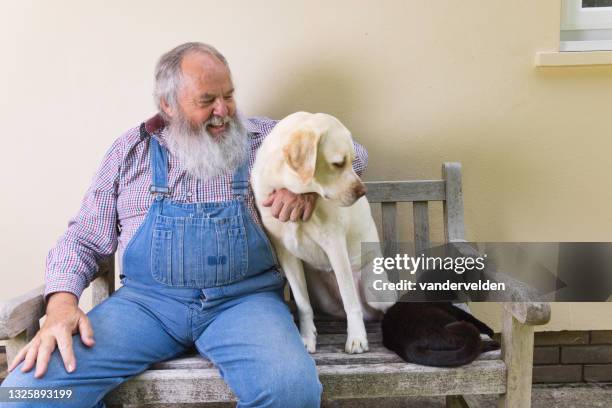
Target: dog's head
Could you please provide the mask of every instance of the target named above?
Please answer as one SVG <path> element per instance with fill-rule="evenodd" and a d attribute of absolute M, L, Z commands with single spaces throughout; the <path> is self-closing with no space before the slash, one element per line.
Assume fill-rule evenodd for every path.
<path fill-rule="evenodd" d="M 340 206 L 349 206 L 366 193 L 366 188 L 352 168 L 352 163 L 355 153 L 350 132 L 339 120 L 332 116 L 321 113 L 315 114 L 304 114 L 295 122 L 295 126 L 291 129 L 287 144 L 283 147 L 284 161 L 289 168 L 290 180 L 287 180 L 290 188 L 294 186 L 294 191 L 311 191 L 316 192 L 326 199 L 337 201 Z"/>

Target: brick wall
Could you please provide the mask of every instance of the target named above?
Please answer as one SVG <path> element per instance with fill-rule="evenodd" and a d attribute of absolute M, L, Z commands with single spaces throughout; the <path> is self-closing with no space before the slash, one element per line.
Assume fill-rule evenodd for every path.
<path fill-rule="evenodd" d="M 568 383 L 591 382 L 612 382 L 612 331 L 568 331 L 535 333 L 533 383 Z"/>

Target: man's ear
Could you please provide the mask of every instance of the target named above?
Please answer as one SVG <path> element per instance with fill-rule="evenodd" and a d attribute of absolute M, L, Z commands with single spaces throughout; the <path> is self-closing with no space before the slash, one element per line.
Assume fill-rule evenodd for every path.
<path fill-rule="evenodd" d="M 291 169 L 297 173 L 304 185 L 312 181 L 315 172 L 318 146 L 320 135 L 310 130 L 297 130 L 290 136 L 288 144 L 284 146 L 283 151 L 285 160 Z"/>
<path fill-rule="evenodd" d="M 160 104 L 163 111 L 166 115 L 167 117 L 172 118 L 174 117 L 174 110 L 166 100 L 166 99 L 162 97 L 160 100 Z"/>

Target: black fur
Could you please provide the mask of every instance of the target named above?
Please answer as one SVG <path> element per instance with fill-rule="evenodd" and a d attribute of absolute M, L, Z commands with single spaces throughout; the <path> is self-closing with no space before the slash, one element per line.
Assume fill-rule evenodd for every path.
<path fill-rule="evenodd" d="M 408 362 L 431 366 L 448 367 L 458 366 L 470 363 L 482 352 L 500 348 L 496 341 L 481 341 L 480 332 L 492 336 L 493 332 L 491 328 L 468 313 L 447 302 L 398 302 L 385 313 L 382 323 L 383 344 L 387 348 L 395 352 L 404 360 Z"/>

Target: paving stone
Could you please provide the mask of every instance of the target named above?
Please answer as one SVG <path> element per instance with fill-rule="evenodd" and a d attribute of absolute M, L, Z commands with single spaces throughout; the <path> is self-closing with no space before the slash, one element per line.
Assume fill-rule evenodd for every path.
<path fill-rule="evenodd" d="M 591 331 L 591 344 L 612 344 L 612 330 L 599 330 L 597 331 Z"/>
<path fill-rule="evenodd" d="M 612 363 L 612 345 L 589 345 L 585 346 L 563 346 L 561 352 L 561 362 L 564 364 L 580 363 L 585 364 L 595 364 L 602 363 L 600 364 Z"/>
<path fill-rule="evenodd" d="M 582 381 L 582 365 L 544 365 L 542 366 L 535 366 L 533 369 L 533 383 L 569 383 Z"/>
<path fill-rule="evenodd" d="M 583 344 L 588 344 L 589 338 L 589 333 L 585 331 L 560 331 L 556 332 L 539 332 L 535 333 L 534 342 L 535 346 L 546 345 L 560 345 Z"/>
<path fill-rule="evenodd" d="M 534 347 L 534 365 L 551 364 L 559 364 L 559 353 L 560 355 L 559 347 Z"/>

